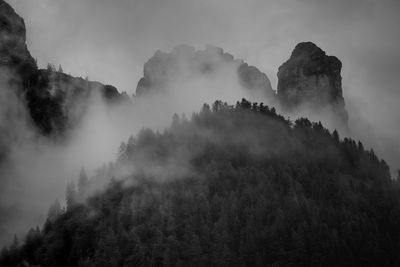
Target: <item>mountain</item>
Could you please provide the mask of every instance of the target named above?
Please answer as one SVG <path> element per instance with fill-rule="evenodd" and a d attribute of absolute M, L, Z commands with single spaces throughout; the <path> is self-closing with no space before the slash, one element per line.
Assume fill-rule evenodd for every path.
<path fill-rule="evenodd" d="M 137 84 L 136 95 L 139 99 L 156 93 L 166 93 L 173 88 L 182 92 L 193 86 L 189 82 L 199 83 L 206 87 L 212 87 L 210 94 L 222 88 L 230 88 L 230 92 L 221 91 L 213 97 L 221 98 L 229 94 L 234 94 L 234 87 L 240 86 L 241 93 L 255 101 L 264 102 L 276 106 L 280 105 L 284 111 L 290 114 L 308 116 L 312 114 L 323 114 L 312 119 L 333 122 L 330 128 L 347 128 L 347 112 L 344 106 L 341 84 L 341 63 L 336 57 L 326 56 L 325 52 L 311 42 L 297 44 L 289 60 L 280 67 L 278 73 L 278 89 L 276 94 L 267 76 L 257 68 L 248 64 L 217 47 L 209 45 L 202 51 L 187 45 L 176 46 L 170 53 L 158 51 L 144 64 L 143 76 Z M 1 9 L 0 14 L 0 68 L 8 73 L 6 79 L 8 83 L 18 87 L 18 94 L 26 104 L 29 115 L 38 131 L 48 136 L 61 134 L 79 124 L 89 105 L 89 99 L 98 93 L 107 103 L 126 102 L 130 99 L 124 94 L 120 94 L 115 87 L 85 80 L 62 73 L 50 65 L 47 70 L 39 70 L 26 45 L 26 32 L 23 19 L 4 1 L 0 0 Z M 199 95 L 190 90 L 189 96 Z"/>
<path fill-rule="evenodd" d="M 291 112 L 298 112 L 305 108 L 317 113 L 323 111 L 327 111 L 334 116 L 334 125 L 343 125 L 348 126 L 348 114 L 345 108 L 344 98 L 342 94 L 341 75 L 342 62 L 334 56 L 327 56 L 326 53 L 312 42 L 305 42 L 297 44 L 288 61 L 279 67 L 278 76 L 278 85 L 277 92 L 280 103 L 284 110 Z"/>
<path fill-rule="evenodd" d="M 112 109 L 126 103 L 139 106 L 138 117 L 156 110 L 154 119 L 167 112 L 165 104 L 184 102 L 193 109 L 193 98 L 198 100 L 198 90 L 215 100 L 215 91 L 223 88 L 222 97 L 236 97 L 235 92 L 257 99 L 251 102 L 243 98 L 234 105 L 216 100 L 211 106 L 206 104 L 189 119 L 175 114 L 170 125 L 160 132 L 144 128 L 136 135 L 121 143 L 115 161 L 101 167 L 89 178 L 82 169 L 77 185 L 73 182 L 66 187 L 65 208 L 57 200 L 50 208 L 44 226 L 32 228 L 22 240 L 15 237 L 14 243 L 1 249 L 0 266 L 279 266 L 400 266 L 400 179 L 392 179 L 388 165 L 360 142 L 339 136 L 338 131 L 330 131 L 319 122 L 312 122 L 303 115 L 334 123 L 332 128 L 347 126 L 347 117 L 341 85 L 341 62 L 310 42 L 297 44 L 288 61 L 279 68 L 277 94 L 272 88 L 268 77 L 258 69 L 211 45 L 200 51 L 186 45 L 176 47 L 169 53 L 158 51 L 144 64 L 144 73 L 137 86 L 135 102 L 112 86 L 68 75 L 49 64 L 47 69 L 40 69 L 26 47 L 25 23 L 6 2 L 0 0 L 0 176 L 4 191 L 0 204 L 0 236 L 13 221 L 7 221 L 7 215 L 25 212 L 12 200 L 6 197 L 16 191 L 16 198 L 20 198 L 20 180 L 15 178 L 7 165 L 13 170 L 24 167 L 30 180 L 47 190 L 56 184 L 45 179 L 33 179 L 45 169 L 52 178 L 62 177 L 65 155 L 48 153 L 41 165 L 31 158 L 53 146 L 53 140 L 79 125 L 92 104 L 96 99 Z M 28 130 L 19 124 L 26 116 L 38 135 L 48 137 L 49 142 L 26 154 L 18 134 Z M 135 122 L 129 114 L 117 113 L 124 109 L 117 109 L 112 119 L 124 116 L 126 124 Z M 87 140 L 94 139 L 101 130 L 97 127 L 90 127 Z M 54 142 L 57 151 L 69 148 L 68 144 Z M 286 117 L 289 113 L 301 117 L 293 121 Z M 80 152 L 87 148 L 83 142 L 77 142 Z M 12 144 L 19 154 L 7 153 Z M 36 201 L 37 194 L 30 192 L 30 200 Z M 51 166 L 60 157 L 63 164 Z M 45 198 L 38 197 L 38 202 L 46 202 Z M 83 160 L 83 156 L 72 153 L 76 157 Z M 25 155 L 19 162 L 16 156 Z M 120 139 L 105 135 L 107 139 Z M 117 123 L 110 126 L 120 129 Z M 95 145 L 95 153 L 100 154 Z"/>
<path fill-rule="evenodd" d="M 96 94 L 103 98 L 106 103 L 110 104 L 119 101 L 124 101 L 129 100 L 127 96 L 119 93 L 117 89 L 112 86 L 86 80 L 68 75 L 56 70 L 54 66 L 49 65 L 47 70 L 38 69 L 36 62 L 31 55 L 27 48 L 26 41 L 26 32 L 24 20 L 17 14 L 11 6 L 4 1 L 0 0 L 0 68 L 1 72 L 0 81 L 3 87 L 7 87 L 12 88 L 26 106 L 29 115 L 35 128 L 41 133 L 49 136 L 53 135 L 62 134 L 69 129 L 73 128 L 77 124 L 83 116 L 89 105 L 89 99 Z"/>
<path fill-rule="evenodd" d="M 251 66 L 239 59 L 235 59 L 231 54 L 224 52 L 222 48 L 208 45 L 205 50 L 197 50 L 193 47 L 186 45 L 181 45 L 174 48 L 171 53 L 166 53 L 158 50 L 144 65 L 144 75 L 137 84 L 136 95 L 140 97 L 147 94 L 165 92 L 169 86 L 178 84 L 194 78 L 203 77 L 208 79 L 212 79 L 218 76 L 222 79 L 226 76 L 231 79 L 236 79 L 244 89 L 261 97 L 270 98 L 272 101 L 275 97 L 275 93 L 272 89 L 270 82 L 267 76 L 255 67 Z"/>
<path fill-rule="evenodd" d="M 331 128 L 348 128 L 348 117 L 342 93 L 341 78 L 341 62 L 335 57 L 326 55 L 324 51 L 311 42 L 297 44 L 289 60 L 279 67 L 277 94 L 272 88 L 268 77 L 256 67 L 250 66 L 242 60 L 236 59 L 230 54 L 217 47 L 209 45 L 203 50 L 199 50 L 187 45 L 181 45 L 176 47 L 169 53 L 158 51 L 144 64 L 143 76 L 137 84 L 136 94 L 139 98 L 156 93 L 167 93 L 169 87 L 188 87 L 187 82 L 194 79 L 203 79 L 211 81 L 204 86 L 225 87 L 232 87 L 236 82 L 244 91 L 248 97 L 277 106 L 280 105 L 283 111 L 296 115 L 311 116 L 311 114 L 323 114 L 312 119 L 332 122 Z M 107 103 L 119 101 L 125 102 L 129 99 L 126 94 L 121 94 L 112 86 L 88 81 L 59 72 L 52 66 L 46 70 L 39 70 L 26 45 L 26 33 L 24 21 L 6 2 L 0 0 L 1 9 L 0 14 L 0 68 L 8 73 L 6 79 L 9 84 L 18 85 L 20 95 L 27 106 L 28 112 L 34 124 L 38 130 L 46 135 L 61 134 L 79 123 L 89 105 L 88 99 L 94 94 L 99 94 Z"/>
<path fill-rule="evenodd" d="M 118 161 L 101 170 L 89 180 L 81 173 L 78 189 L 70 185 L 66 192 L 67 207 L 63 210 L 58 202 L 50 208 L 48 219 L 42 229 L 31 229 L 22 245 L 15 244 L 1 251 L 0 262 L 1 266 L 72 266 L 346 266 L 398 266 L 400 262 L 400 185 L 398 180 L 391 180 L 387 164 L 376 157 L 373 151 L 366 151 L 361 143 L 347 138 L 341 140 L 336 132 L 330 132 L 319 123 L 313 123 L 303 118 L 292 123 L 276 113 L 274 109 L 242 100 L 233 107 L 216 100 L 212 107 L 206 105 L 189 120 L 175 116 L 171 126 L 161 134 L 145 128 L 135 137 L 122 144 Z M 101 177 L 113 177 L 105 188 L 93 193 L 86 200 L 85 196 Z M 116 175 L 121 169 L 125 170 L 123 175 Z"/>

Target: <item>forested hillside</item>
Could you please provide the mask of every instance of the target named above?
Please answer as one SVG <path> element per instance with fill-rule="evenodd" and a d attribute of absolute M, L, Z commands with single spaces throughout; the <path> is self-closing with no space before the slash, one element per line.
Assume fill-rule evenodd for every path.
<path fill-rule="evenodd" d="M 144 129 L 121 145 L 117 162 L 99 170 L 96 176 L 88 179 L 83 170 L 76 190 L 72 183 L 67 190 L 67 206 L 63 209 L 58 202 L 51 207 L 44 227 L 31 229 L 24 240 L 2 250 L 0 260 L 0 266 L 175 266 L 399 266 L 400 259 L 400 190 L 398 181 L 391 178 L 387 164 L 377 158 L 372 150 L 366 150 L 361 143 L 350 139 L 340 139 L 336 131 L 331 133 L 319 123 L 311 123 L 307 118 L 292 122 L 277 114 L 273 108 L 243 100 L 234 107 L 218 101 L 211 106 L 206 105 L 189 120 L 182 116 L 174 116 L 172 125 L 162 133 Z M 95 190 L 98 183 L 106 178 L 111 179 L 103 189 Z"/>

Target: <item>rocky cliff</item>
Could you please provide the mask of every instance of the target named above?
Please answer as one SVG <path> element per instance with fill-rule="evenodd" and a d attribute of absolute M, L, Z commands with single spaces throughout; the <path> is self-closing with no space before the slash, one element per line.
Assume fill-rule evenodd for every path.
<path fill-rule="evenodd" d="M 347 126 L 348 117 L 342 93 L 341 76 L 341 70 L 342 64 L 340 60 L 333 56 L 327 56 L 325 52 L 313 43 L 309 42 L 306 42 L 297 44 L 288 61 L 279 67 L 278 76 L 278 97 L 282 108 L 289 112 L 296 112 L 303 109 L 318 113 L 320 111 L 333 114 L 333 119 L 336 120 L 333 124 L 343 124 Z"/>
<path fill-rule="evenodd" d="M 264 97 L 271 98 L 275 98 L 275 93 L 272 89 L 270 82 L 267 76 L 256 68 L 245 63 L 241 60 L 234 58 L 231 54 L 224 52 L 222 48 L 208 45 L 205 50 L 195 50 L 195 48 L 187 45 L 181 45 L 174 48 L 171 53 L 158 51 L 144 64 L 144 75 L 137 84 L 136 95 L 139 97 L 149 93 L 159 92 L 163 90 L 172 82 L 176 82 L 178 75 L 180 80 L 189 79 L 193 77 L 200 77 L 210 78 L 214 75 L 226 74 L 230 77 L 235 77 L 243 88 Z"/>
<path fill-rule="evenodd" d="M 26 45 L 26 33 L 24 21 L 14 10 L 13 8 L 4 1 L 0 0 L 0 68 L 8 68 L 8 70 L 20 76 L 24 79 L 37 70 L 36 63 L 29 52 Z"/>

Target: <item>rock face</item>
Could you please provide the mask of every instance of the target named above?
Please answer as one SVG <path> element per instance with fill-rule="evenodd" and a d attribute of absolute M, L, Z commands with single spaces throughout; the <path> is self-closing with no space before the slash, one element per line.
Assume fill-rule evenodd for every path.
<path fill-rule="evenodd" d="M 250 66 L 246 63 L 242 63 L 238 69 L 239 80 L 242 85 L 246 88 L 250 90 L 256 90 L 261 91 L 264 95 L 272 100 L 275 100 L 276 94 L 272 89 L 270 81 L 266 75 L 257 68 L 253 66 Z"/>
<path fill-rule="evenodd" d="M 257 93 L 263 96 L 271 98 L 275 98 L 275 92 L 272 90 L 270 82 L 266 75 L 253 66 L 250 66 L 239 59 L 235 59 L 231 54 L 224 52 L 222 48 L 208 45 L 205 50 L 196 51 L 193 47 L 186 45 L 181 45 L 174 48 L 171 53 L 167 53 L 158 51 L 144 64 L 144 75 L 137 84 L 136 95 L 139 97 L 151 93 L 159 92 L 165 89 L 170 82 L 180 79 L 189 79 L 193 77 L 211 77 L 225 68 L 230 68 L 242 87 L 252 92 Z"/>
<path fill-rule="evenodd" d="M 116 88 L 112 86 L 90 81 L 55 71 L 55 68 L 44 70 L 38 68 L 36 62 L 31 55 L 26 44 L 26 33 L 25 24 L 23 20 L 14 10 L 11 6 L 2 0 L 0 0 L 0 81 L 7 88 L 0 88 L 2 90 L 13 89 L 25 105 L 33 123 L 39 131 L 47 135 L 62 133 L 79 122 L 90 104 L 89 98 L 94 94 L 98 94 L 109 104 L 127 100 L 129 96 L 120 94 Z"/>
<path fill-rule="evenodd" d="M 345 108 L 344 99 L 342 95 L 341 76 L 341 69 L 342 65 L 339 59 L 333 56 L 327 56 L 324 51 L 311 42 L 304 42 L 297 45 L 291 55 L 290 59 L 280 66 L 278 73 L 278 90 L 277 90 L 279 101 L 283 109 L 289 112 L 296 112 L 303 109 L 307 109 L 311 112 L 320 112 L 331 113 L 334 126 L 342 124 L 347 127 L 348 116 Z"/>
<path fill-rule="evenodd" d="M 36 63 L 29 52 L 26 45 L 26 33 L 24 21 L 14 10 L 11 6 L 2 0 L 0 0 L 0 67 L 7 67 L 13 72 L 15 72 L 24 79 L 37 70 Z"/>

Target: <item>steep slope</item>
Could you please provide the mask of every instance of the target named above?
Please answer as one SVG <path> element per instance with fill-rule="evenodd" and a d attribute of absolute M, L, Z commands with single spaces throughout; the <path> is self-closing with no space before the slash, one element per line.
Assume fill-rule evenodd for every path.
<path fill-rule="evenodd" d="M 77 192 L 72 185 L 67 188 L 67 207 L 64 211 L 57 202 L 50 210 L 48 220 L 42 229 L 31 229 L 23 246 L 14 245 L 2 251 L 0 261 L 1 266 L 14 266 L 22 262 L 44 266 L 305 266 L 395 266 L 399 264 L 400 235 L 400 189 L 398 181 L 390 179 L 388 166 L 377 158 L 372 151 L 365 151 L 362 144 L 349 139 L 340 140 L 336 132 L 331 133 L 320 124 L 301 119 L 292 124 L 270 108 L 243 100 L 234 108 L 221 102 L 215 102 L 212 108 L 207 105 L 189 121 L 175 116 L 171 127 L 161 134 L 145 129 L 121 147 L 119 160 L 102 170 L 88 182 L 82 173 Z M 85 200 L 84 196 L 101 176 L 114 177 L 106 188 Z"/>

